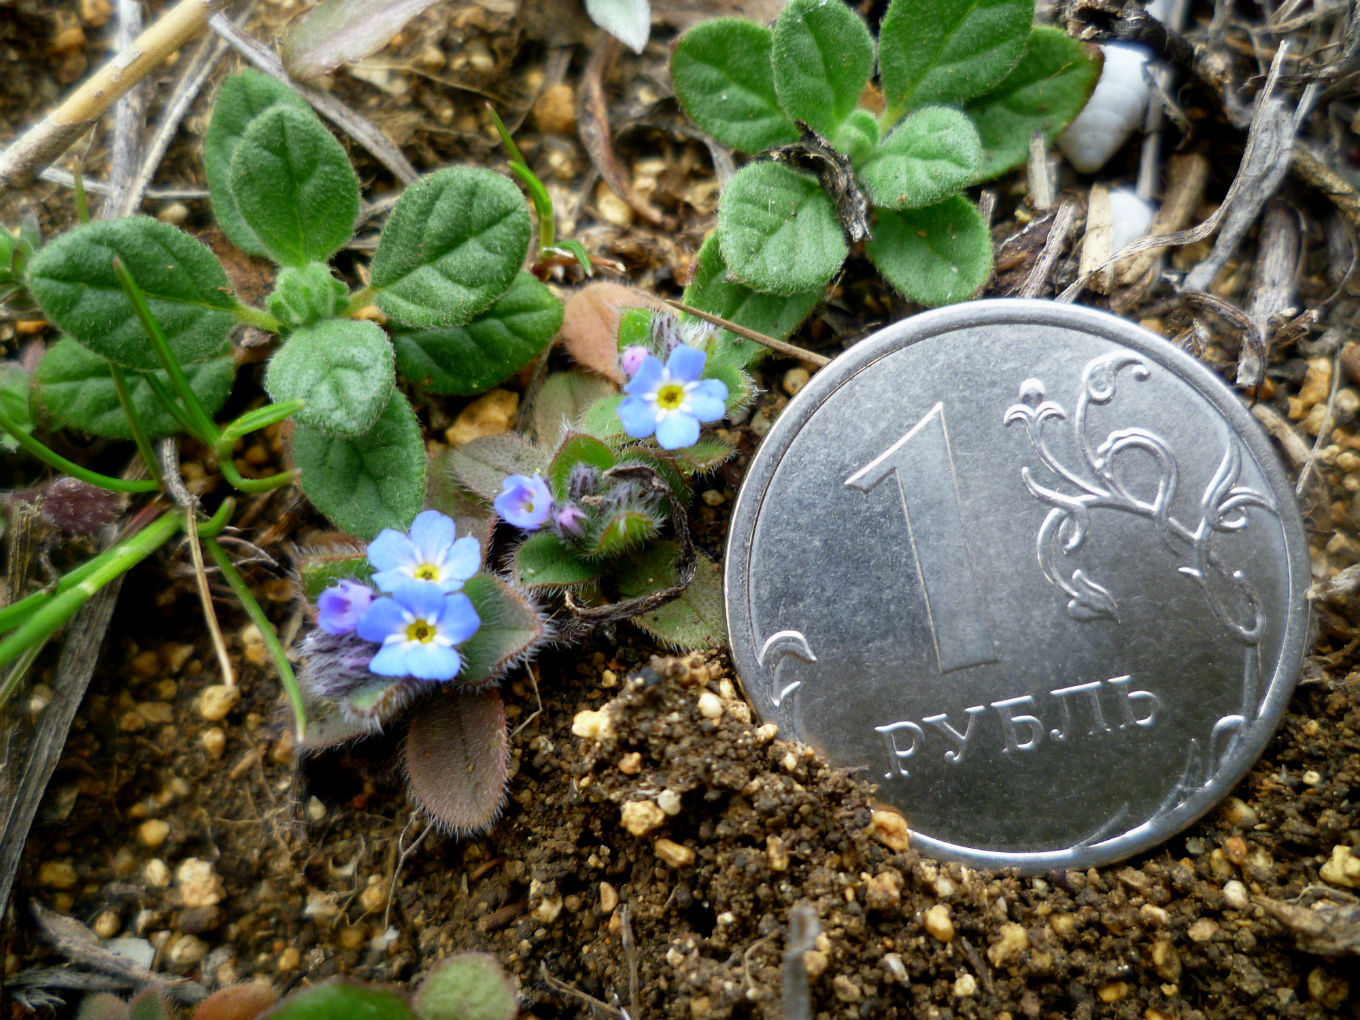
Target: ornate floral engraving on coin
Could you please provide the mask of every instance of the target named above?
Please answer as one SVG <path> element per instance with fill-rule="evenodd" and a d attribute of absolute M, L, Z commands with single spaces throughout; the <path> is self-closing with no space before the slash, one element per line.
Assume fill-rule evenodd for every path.
<path fill-rule="evenodd" d="M 735 511 L 728 549 L 726 587 L 734 660 L 758 712 L 840 764 L 868 769 L 884 800 L 904 810 L 921 849 L 974 863 L 1038 870 L 1111 861 L 1153 845 L 1205 813 L 1240 778 L 1267 742 L 1292 690 L 1307 635 L 1307 549 L 1293 493 L 1265 437 L 1230 389 L 1196 361 L 1142 328 L 1090 309 L 1028 301 L 985 301 L 923 314 L 870 337 L 817 375 L 785 411 L 754 459 Z"/>

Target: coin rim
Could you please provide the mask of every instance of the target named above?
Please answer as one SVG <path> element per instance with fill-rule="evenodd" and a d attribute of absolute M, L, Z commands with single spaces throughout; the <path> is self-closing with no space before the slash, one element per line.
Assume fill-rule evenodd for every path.
<path fill-rule="evenodd" d="M 871 334 L 816 373 L 791 400 L 753 455 L 734 505 L 725 548 L 723 590 L 732 663 L 757 716 L 765 714 L 743 679 L 759 675 L 747 585 L 754 532 L 769 484 L 793 440 L 831 394 L 875 362 L 913 344 L 958 331 L 998 325 L 1037 325 L 1079 330 L 1143 354 L 1181 378 L 1219 411 L 1246 445 L 1280 505 L 1279 521 L 1284 538 L 1290 607 L 1275 668 L 1249 733 L 1210 781 L 1175 808 L 1100 842 L 1058 851 L 990 851 L 955 844 L 912 830 L 912 846 L 936 857 L 982 867 L 1014 867 L 1025 873 L 1041 873 L 1054 868 L 1082 868 L 1116 862 L 1155 846 L 1189 826 L 1218 804 L 1256 762 L 1273 736 L 1293 692 L 1311 636 L 1311 613 L 1305 594 L 1312 575 L 1307 539 L 1294 488 L 1266 431 L 1218 374 L 1152 331 L 1102 310 L 1035 299 L 993 298 L 924 312 Z"/>

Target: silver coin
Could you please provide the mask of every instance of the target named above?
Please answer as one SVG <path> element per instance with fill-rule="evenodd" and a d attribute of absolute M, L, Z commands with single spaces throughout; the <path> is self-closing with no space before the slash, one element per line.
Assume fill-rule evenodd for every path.
<path fill-rule="evenodd" d="M 1030 871 L 1103 864 L 1153 846 L 1201 816 L 1239 780 L 1266 745 L 1291 695 L 1308 635 L 1309 552 L 1293 491 L 1264 432 L 1220 378 L 1182 351 L 1139 326 L 1088 308 L 1035 301 L 991 300 L 928 312 L 875 333 L 827 366 L 791 401 L 755 455 L 735 507 L 726 556 L 725 591 L 734 662 L 758 714 L 839 765 L 862 768 L 909 821 L 914 847 L 942 858 Z"/>

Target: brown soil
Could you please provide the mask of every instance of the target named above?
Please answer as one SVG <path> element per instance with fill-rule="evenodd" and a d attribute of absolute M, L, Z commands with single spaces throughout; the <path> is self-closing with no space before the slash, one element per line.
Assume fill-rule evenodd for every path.
<path fill-rule="evenodd" d="M 758 727 L 720 651 L 676 660 L 624 627 L 576 650 L 551 650 L 503 685 L 512 737 L 510 800 L 491 831 L 466 841 L 427 831 L 404 793 L 395 735 L 299 762 L 256 634 L 224 604 L 221 610 L 244 697 L 223 719 L 206 719 L 200 693 L 217 675 L 185 569 L 165 556 L 129 577 L 95 677 L 35 826 L 4 921 L 3 1008 L 13 1017 L 66 1015 L 86 988 L 111 981 L 85 964 L 48 972 L 64 959 L 29 911 L 34 902 L 109 935 L 146 939 L 157 950 L 153 970 L 207 987 L 258 978 L 285 989 L 334 974 L 406 984 L 457 949 L 490 950 L 519 980 L 524 1017 L 784 1017 L 805 981 L 816 1017 L 1230 1018 L 1360 1016 L 1360 909 L 1339 879 L 1319 873 L 1336 851 L 1359 847 L 1360 720 L 1355 601 L 1319 605 L 1317 639 L 1280 732 L 1225 806 L 1154 851 L 1114 866 L 1028 878 L 936 863 L 902 847 L 901 834 L 873 810 L 872 787 Z M 646 96 L 664 96 L 665 28 L 643 58 L 622 57 L 607 84 L 621 165 L 634 168 L 659 155 L 669 164 L 650 195 L 667 220 L 653 228 L 622 212 L 601 188 L 577 137 L 528 121 L 515 134 L 532 162 L 552 183 L 569 235 L 621 264 L 631 282 L 672 295 L 712 218 L 713 177 L 704 149 Z M 334 89 L 389 131 L 420 169 L 460 160 L 502 168 L 469 87 L 522 114 L 555 65 L 574 86 L 591 46 L 535 38 L 523 24 L 453 4 L 430 11 L 393 51 L 407 93 L 398 100 L 341 72 Z M 34 3 L 0 6 L 0 129 L 15 130 L 103 53 L 92 25 L 85 46 L 52 54 L 33 44 L 77 20 L 69 6 Z M 1354 300 L 1322 237 L 1334 214 L 1321 195 L 1292 180 L 1283 190 L 1304 219 L 1308 253 L 1300 301 L 1322 311 L 1317 328 L 1353 329 Z M 828 349 L 908 310 L 852 262 L 838 290 L 798 339 Z M 1357 559 L 1351 479 L 1331 460 L 1309 502 L 1320 566 L 1332 571 Z M 255 506 L 251 536 L 280 558 L 321 521 L 279 499 Z M 1297 348 L 1273 353 L 1269 402 L 1286 414 L 1308 369 Z M 740 462 L 713 483 L 729 501 L 693 511 L 702 545 L 719 553 Z M 786 403 L 778 382 L 792 363 L 769 362 L 760 412 L 737 432 L 748 455 L 758 428 Z M 27 208 L 69 223 L 68 194 L 38 184 L 5 208 L 6 223 Z M 1123 313 L 1177 333 L 1190 318 L 1156 289 Z M 295 621 L 290 584 L 259 570 L 249 578 L 282 628 Z M 1018 234 L 1019 176 L 997 187 L 996 241 Z M 1212 154 L 1228 139 L 1235 166 L 1242 139 L 1208 111 L 1190 146 Z M 182 185 L 202 178 L 192 145 L 177 144 L 157 183 Z M 820 932 L 809 949 L 785 959 L 797 904 L 807 904 Z M 1243 304 L 1253 252 L 1250 240 L 1219 295 Z M 420 409 L 437 436 L 459 407 L 442 401 Z M 1231 378 L 1235 347 L 1210 346 L 1204 356 Z M 1340 448 L 1357 446 L 1353 411 L 1330 437 Z M 364 181 L 388 188 L 386 172 L 356 152 Z M 267 36 L 287 12 L 267 3 L 259 31 Z M 190 226 L 207 227 L 207 203 L 189 202 Z M 450 61 L 435 71 L 426 49 L 437 41 Z M 25 339 L 4 322 L 7 355 Z M 1136 155 L 1106 173 L 1128 178 Z M 987 293 L 1002 293 L 1010 276 L 1000 273 Z M 1070 252 L 1055 275 L 1075 273 Z"/>

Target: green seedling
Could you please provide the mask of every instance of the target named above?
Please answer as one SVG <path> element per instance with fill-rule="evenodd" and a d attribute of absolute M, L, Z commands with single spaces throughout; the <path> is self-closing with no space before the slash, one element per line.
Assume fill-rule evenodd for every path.
<path fill-rule="evenodd" d="M 863 21 L 843 3 L 791 0 L 772 29 L 739 19 L 720 19 L 697 24 L 679 39 L 670 62 L 677 95 L 690 117 L 718 142 L 763 157 L 740 169 L 721 196 L 715 242 L 705 245 L 685 302 L 769 335 L 784 336 L 810 311 L 857 241 L 888 282 L 905 297 L 928 306 L 969 299 L 990 274 L 991 250 L 986 226 L 963 190 L 1023 164 L 1034 132 L 1051 141 L 1085 104 L 1099 75 L 1099 54 L 1056 29 L 1033 25 L 1034 0 L 1000 0 L 962 4 L 941 0 L 892 0 L 875 41 Z M 867 94 L 882 98 L 881 114 L 862 104 Z"/>

